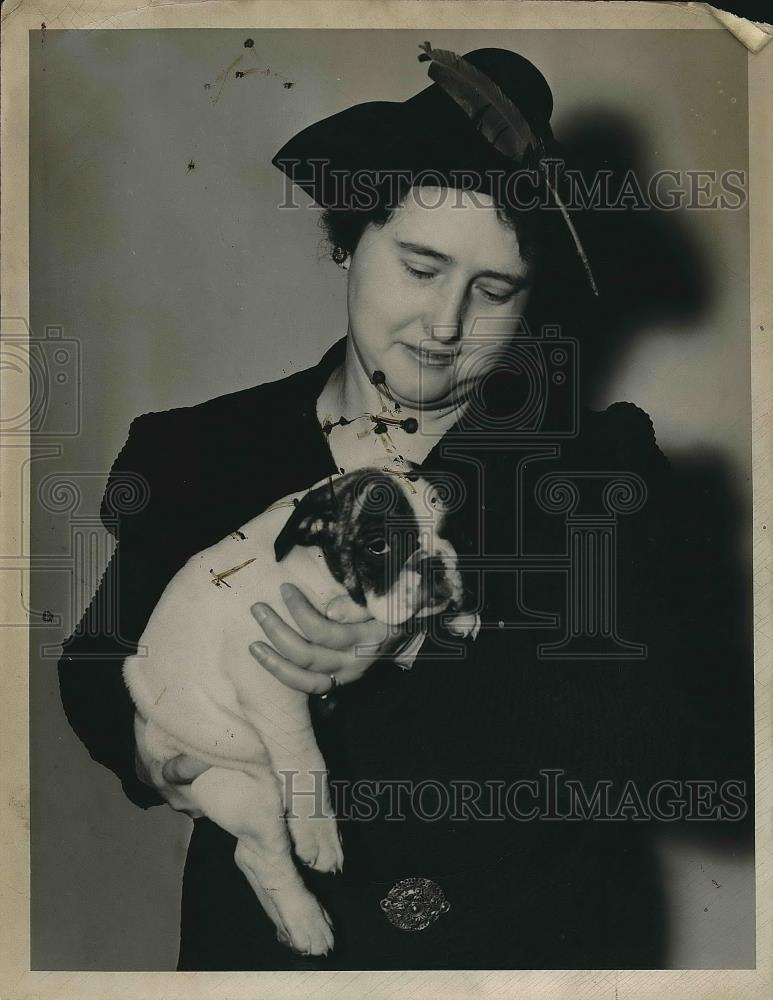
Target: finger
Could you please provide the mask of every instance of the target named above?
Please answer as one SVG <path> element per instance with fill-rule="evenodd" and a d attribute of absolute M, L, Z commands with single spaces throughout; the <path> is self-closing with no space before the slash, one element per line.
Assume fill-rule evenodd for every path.
<path fill-rule="evenodd" d="M 275 649 L 264 643 L 259 644 L 271 653 L 275 652 L 295 666 L 307 671 L 330 673 L 338 669 L 345 652 L 309 642 L 286 624 L 282 618 L 265 605 L 257 604 L 251 609 Z"/>
<path fill-rule="evenodd" d="M 187 755 L 179 755 L 164 763 L 162 770 L 162 776 L 168 784 L 189 784 L 196 778 L 207 770 L 211 766 L 202 761 Z"/>
<path fill-rule="evenodd" d="M 264 644 L 256 641 L 249 646 L 250 652 L 265 669 L 285 685 L 309 695 L 327 693 L 333 686 L 329 675 L 337 672 L 332 668 L 325 674 L 302 668 L 295 665 Z"/>
<path fill-rule="evenodd" d="M 357 604 L 347 593 L 336 597 L 329 603 L 326 609 L 326 618 L 342 624 L 352 624 L 372 620 L 373 616 L 367 607 Z"/>
<path fill-rule="evenodd" d="M 343 624 L 332 621 L 320 614 L 300 591 L 291 584 L 283 584 L 281 590 L 287 607 L 296 623 L 311 642 L 334 650 L 347 650 L 363 639 L 370 641 L 374 635 L 373 628 L 367 629 L 375 620 L 371 618 L 366 623 Z M 382 638 L 385 628 L 382 623 L 376 623 L 376 629 L 381 628 Z"/>
<path fill-rule="evenodd" d="M 251 612 L 263 630 L 266 636 L 281 654 L 298 666 L 307 668 L 311 666 L 313 659 L 313 652 L 307 639 L 302 636 L 292 628 L 268 605 L 261 603 L 257 603 L 251 607 Z"/>

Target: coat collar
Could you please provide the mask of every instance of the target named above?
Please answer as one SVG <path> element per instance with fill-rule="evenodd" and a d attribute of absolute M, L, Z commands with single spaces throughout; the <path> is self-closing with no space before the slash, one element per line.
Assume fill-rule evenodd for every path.
<path fill-rule="evenodd" d="M 344 362 L 346 351 L 346 337 L 344 336 L 333 344 L 325 353 L 317 365 L 305 370 L 293 377 L 300 380 L 298 387 L 301 406 L 301 413 L 304 420 L 312 420 L 316 423 L 316 402 L 332 372 Z"/>

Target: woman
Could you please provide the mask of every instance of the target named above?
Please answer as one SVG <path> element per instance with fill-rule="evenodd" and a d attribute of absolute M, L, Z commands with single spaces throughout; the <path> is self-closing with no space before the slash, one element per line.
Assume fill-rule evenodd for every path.
<path fill-rule="evenodd" d="M 684 707 L 650 624 L 666 613 L 665 581 L 658 577 L 657 540 L 669 474 L 646 415 L 628 403 L 577 418 L 569 365 L 557 373 L 545 361 L 558 355 L 538 337 L 541 322 L 566 322 L 567 302 L 591 304 L 595 286 L 579 242 L 539 167 L 553 150 L 550 88 L 534 66 L 511 52 L 493 49 L 470 53 L 465 59 L 497 84 L 528 125 L 532 136 L 514 160 L 438 81 L 403 104 L 363 104 L 304 130 L 273 161 L 322 206 L 335 258 L 348 273 L 348 331 L 313 369 L 192 407 L 137 417 L 111 473 L 103 504 L 106 515 L 125 472 L 140 473 L 150 488 L 146 506 L 121 518 L 116 555 L 60 662 L 61 695 L 71 723 L 95 759 L 116 771 L 130 800 L 143 807 L 163 802 L 134 756 L 131 703 L 120 673 L 167 581 L 191 555 L 221 539 L 276 500 L 343 469 L 410 461 L 456 485 L 463 500 L 456 524 L 462 552 L 500 559 L 500 573 L 473 577 L 484 629 L 474 642 L 455 643 L 435 627 L 404 649 L 347 601 L 320 616 L 297 589 L 285 594 L 294 621 L 256 604 L 255 666 L 312 695 L 335 695 L 315 702 L 317 735 L 334 787 L 347 860 L 341 877 L 305 874 L 336 924 L 336 950 L 324 960 L 295 956 L 275 940 L 273 927 L 233 862 L 233 839 L 204 818 L 195 822 L 184 876 L 179 969 L 192 969 L 660 967 L 665 963 L 663 906 L 650 846 L 636 823 L 557 822 L 558 802 L 541 802 L 540 773 L 564 771 L 585 784 L 674 777 L 677 719 L 684 730 Z M 620 470 L 646 482 L 649 501 L 618 526 L 622 565 L 611 648 L 563 659 L 548 652 L 559 641 L 565 575 L 502 567 L 501 558 L 513 553 L 556 561 L 564 557 L 566 522 L 540 497 L 538 483 L 553 472 L 612 478 Z M 167 767 L 166 779 L 184 785 L 203 769 L 195 759 L 179 758 Z M 411 907 L 404 879 L 415 878 L 444 905 Z M 646 669 L 623 662 L 643 639 L 651 646 Z M 517 175 L 523 181 L 516 204 L 500 184 Z M 497 788 L 517 789 L 508 809 L 491 797 Z M 547 377 L 534 407 L 533 370 Z"/>

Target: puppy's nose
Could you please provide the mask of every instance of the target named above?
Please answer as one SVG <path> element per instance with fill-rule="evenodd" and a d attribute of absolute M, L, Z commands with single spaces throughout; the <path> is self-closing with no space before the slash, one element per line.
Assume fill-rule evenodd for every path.
<path fill-rule="evenodd" d="M 416 568 L 421 575 L 422 585 L 422 606 L 433 605 L 449 600 L 452 595 L 453 589 L 448 577 L 446 565 L 442 557 L 436 555 L 420 557 Z"/>

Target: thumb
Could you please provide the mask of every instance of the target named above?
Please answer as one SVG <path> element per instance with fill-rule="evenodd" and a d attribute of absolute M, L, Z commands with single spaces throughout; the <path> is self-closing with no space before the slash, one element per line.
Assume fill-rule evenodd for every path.
<path fill-rule="evenodd" d="M 162 777 L 169 784 L 189 784 L 200 775 L 209 769 L 210 765 L 188 755 L 179 755 L 164 763 L 162 770 Z"/>
<path fill-rule="evenodd" d="M 358 604 L 347 594 L 343 594 L 332 599 L 326 607 L 326 617 L 339 623 L 353 624 L 370 620 L 373 616 L 367 608 Z"/>

